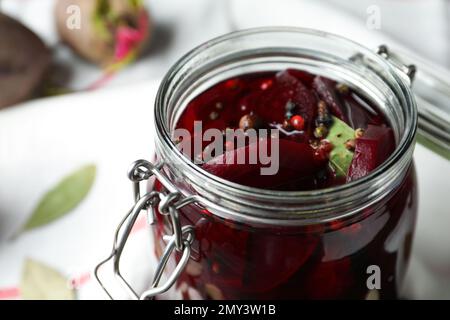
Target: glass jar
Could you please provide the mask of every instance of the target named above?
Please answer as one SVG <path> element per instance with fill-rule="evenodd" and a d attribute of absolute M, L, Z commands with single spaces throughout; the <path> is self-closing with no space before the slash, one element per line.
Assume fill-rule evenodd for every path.
<path fill-rule="evenodd" d="M 410 90 L 408 75 L 381 56 L 350 41 L 318 31 L 288 28 L 269 28 L 234 33 L 208 42 L 183 57 L 169 72 L 161 85 L 156 101 L 157 157 L 165 163 L 163 170 L 184 196 L 199 195 L 201 200 L 179 209 L 181 225 L 192 225 L 195 231 L 191 258 L 176 284 L 183 298 L 242 299 L 270 299 L 365 298 L 374 288 L 379 298 L 396 298 L 401 286 L 410 253 L 417 209 L 416 181 L 412 160 L 417 118 L 415 103 Z M 309 192 L 280 192 L 244 187 L 211 175 L 194 164 L 179 152 L 172 141 L 171 133 L 187 103 L 204 90 L 225 79 L 252 72 L 280 70 L 294 68 L 325 76 L 347 84 L 372 101 L 386 116 L 395 132 L 397 148 L 390 158 L 372 174 L 354 182 L 334 188 Z M 164 215 L 156 214 L 155 236 L 156 252 L 160 257 L 165 244 L 162 236 L 173 233 L 170 220 Z M 379 271 L 379 282 L 369 277 Z M 156 183 L 150 187 L 160 191 L 160 185 Z"/>
<path fill-rule="evenodd" d="M 148 203 L 153 224 L 156 256 L 161 260 L 152 288 L 143 297 L 153 296 L 167 290 L 173 283 L 174 297 L 186 299 L 353 299 L 375 298 L 390 299 L 398 296 L 409 258 L 417 211 L 417 188 L 412 156 L 414 147 L 417 122 L 417 109 L 410 87 L 413 70 L 390 60 L 385 49 L 377 53 L 344 38 L 314 30 L 294 28 L 259 28 L 234 33 L 212 40 L 193 50 L 176 63 L 163 80 L 157 96 L 155 108 L 157 165 L 141 162 L 132 167 L 131 176 L 135 182 L 155 176 L 149 183 L 149 194 L 158 194 L 157 200 Z M 171 135 L 184 108 L 197 95 L 220 81 L 246 73 L 287 69 L 293 68 L 324 76 L 346 84 L 377 106 L 389 121 L 395 136 L 397 148 L 387 161 L 366 177 L 338 187 L 305 192 L 281 192 L 248 187 L 232 183 L 212 175 L 193 163 L 176 148 Z M 169 279 L 160 291 L 159 280 L 165 268 Z M 137 169 L 144 164 L 148 171 Z M 138 209 L 144 208 L 145 198 Z"/>

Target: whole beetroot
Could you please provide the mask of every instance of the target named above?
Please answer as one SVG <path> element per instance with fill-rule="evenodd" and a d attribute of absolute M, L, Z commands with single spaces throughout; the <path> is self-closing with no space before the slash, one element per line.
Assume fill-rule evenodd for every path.
<path fill-rule="evenodd" d="M 5 15 L 0 13 L 0 109 L 26 100 L 32 97 L 42 84 L 45 77 L 51 61 L 51 55 L 50 51 L 38 36 L 19 22 Z"/>
<path fill-rule="evenodd" d="M 73 48 L 80 56 L 90 61 L 103 67 L 119 62 L 123 59 L 130 53 L 138 56 L 149 42 L 150 38 L 150 18 L 148 12 L 139 0 L 58 0 L 56 4 L 55 12 L 56 16 L 57 29 L 63 41 Z M 68 20 L 73 13 L 68 9 L 74 6 L 78 7 L 80 15 L 80 28 L 68 28 Z"/>

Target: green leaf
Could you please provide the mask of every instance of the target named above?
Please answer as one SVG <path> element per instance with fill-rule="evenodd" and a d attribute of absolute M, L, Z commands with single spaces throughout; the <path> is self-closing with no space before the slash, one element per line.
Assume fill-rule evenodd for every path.
<path fill-rule="evenodd" d="M 330 153 L 330 162 L 332 166 L 335 170 L 338 177 L 343 177 L 347 176 L 347 173 L 352 161 L 354 153 L 348 149 L 345 145 L 346 142 L 351 139 L 355 139 L 355 131 L 343 121 L 333 116 L 333 123 L 329 130 L 327 138 L 333 145 L 333 149 Z"/>
<path fill-rule="evenodd" d="M 70 288 L 68 280 L 57 271 L 42 263 L 29 259 L 27 259 L 24 264 L 22 274 L 20 289 L 21 295 L 24 300 L 76 300 L 76 294 L 74 289 Z"/>
<path fill-rule="evenodd" d="M 42 198 L 28 221 L 23 228 L 23 232 L 29 230 L 46 225 L 62 217 L 76 207 L 86 196 L 89 192 L 95 179 L 96 173 L 96 169 L 95 165 L 89 165 L 79 169 L 62 180 Z"/>

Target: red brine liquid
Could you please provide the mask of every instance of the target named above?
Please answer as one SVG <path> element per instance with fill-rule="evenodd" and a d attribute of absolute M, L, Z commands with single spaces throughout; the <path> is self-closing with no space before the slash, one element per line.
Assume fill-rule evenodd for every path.
<path fill-rule="evenodd" d="M 229 299 L 362 299 L 367 297 L 396 298 L 409 256 L 416 211 L 415 171 L 411 167 L 406 177 L 387 197 L 351 218 L 314 225 L 283 227 L 244 224 L 225 220 L 204 209 L 191 205 L 181 210 L 181 223 L 195 226 L 194 254 L 177 284 L 184 298 Z M 393 152 L 396 145 L 392 129 L 383 114 L 366 99 L 345 85 L 326 78 L 298 70 L 289 69 L 284 71 L 247 74 L 220 82 L 199 95 L 190 102 L 178 120 L 177 128 L 183 128 L 194 134 L 194 121 L 202 121 L 203 130 L 214 128 L 224 131 L 228 129 L 279 129 L 279 171 L 274 175 L 260 175 L 260 165 L 220 163 L 221 157 L 237 157 L 237 153 L 251 153 L 251 145 L 226 151 L 199 165 L 208 172 L 226 180 L 246 186 L 271 190 L 290 191 L 308 191 L 338 186 L 367 176 L 384 162 Z M 164 246 L 162 235 L 171 233 L 168 221 L 159 215 L 155 230 L 156 250 L 159 257 Z M 372 289 L 366 284 L 373 266 L 380 269 L 381 289 Z M 338 156 L 345 155 L 351 158 L 344 164 L 332 157 L 337 147 L 341 143 Z M 341 134 L 349 138 L 344 141 L 333 139 L 331 131 L 339 138 Z M 336 124 L 346 127 L 342 134 Z"/>

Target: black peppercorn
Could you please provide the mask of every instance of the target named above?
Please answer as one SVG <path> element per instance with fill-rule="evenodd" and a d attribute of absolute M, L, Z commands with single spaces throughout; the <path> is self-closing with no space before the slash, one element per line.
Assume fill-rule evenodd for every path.
<path fill-rule="evenodd" d="M 288 111 L 292 112 L 296 107 L 296 104 L 294 103 L 290 100 L 286 103 L 285 108 L 285 110 Z"/>
<path fill-rule="evenodd" d="M 297 105 L 290 100 L 286 103 L 285 107 L 286 113 L 285 112 L 285 117 L 288 121 L 294 114 L 294 110 L 296 109 Z"/>
<path fill-rule="evenodd" d="M 251 129 L 258 129 L 262 126 L 262 122 L 260 118 L 256 115 L 252 113 L 251 113 L 243 116 L 240 120 L 239 124 L 239 128 L 244 130 Z"/>
<path fill-rule="evenodd" d="M 316 120 L 316 126 L 324 125 L 325 127 L 329 127 L 332 123 L 332 118 L 328 110 L 327 106 L 325 102 L 321 100 L 318 104 L 318 114 Z"/>

